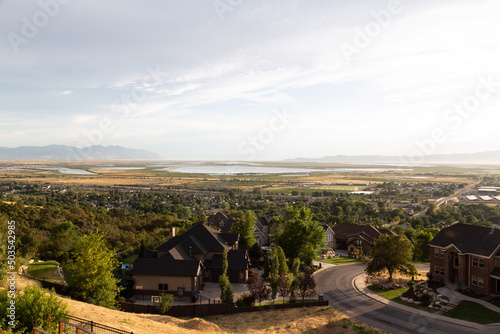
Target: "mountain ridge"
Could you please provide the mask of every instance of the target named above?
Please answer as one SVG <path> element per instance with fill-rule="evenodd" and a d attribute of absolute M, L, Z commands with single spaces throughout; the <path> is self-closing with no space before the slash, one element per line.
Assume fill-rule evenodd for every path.
<path fill-rule="evenodd" d="M 163 159 L 160 155 L 147 150 L 125 148 L 120 146 L 112 145 L 108 146 L 96 145 L 80 148 L 72 146 L 52 144 L 45 146 L 21 146 L 14 148 L 0 147 L 0 160 L 29 161 L 33 160 L 36 161 L 84 161 L 117 160 L 148 160 Z"/>
<path fill-rule="evenodd" d="M 500 150 L 493 151 L 489 151 L 470 153 L 435 154 L 431 155 L 413 156 L 395 156 L 373 155 L 339 155 L 331 156 L 327 155 L 321 158 L 306 158 L 302 157 L 290 159 L 285 159 L 286 162 L 320 162 L 343 163 L 394 163 L 403 163 L 405 162 L 414 164 L 425 163 L 464 163 L 468 164 L 472 163 L 483 164 L 500 164 Z"/>

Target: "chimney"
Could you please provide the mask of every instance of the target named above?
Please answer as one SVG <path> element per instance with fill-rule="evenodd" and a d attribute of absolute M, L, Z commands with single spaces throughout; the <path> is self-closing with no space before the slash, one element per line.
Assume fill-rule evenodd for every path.
<path fill-rule="evenodd" d="M 491 228 L 490 234 L 493 234 L 496 228 L 498 228 L 497 225 L 493 224 L 492 226 L 492 230 Z"/>
<path fill-rule="evenodd" d="M 171 231 L 170 232 L 170 239 L 176 236 L 175 231 L 175 227 L 172 227 Z"/>

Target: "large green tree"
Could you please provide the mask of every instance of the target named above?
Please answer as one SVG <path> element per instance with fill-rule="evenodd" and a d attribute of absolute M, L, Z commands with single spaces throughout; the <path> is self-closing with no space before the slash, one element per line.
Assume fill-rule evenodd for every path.
<path fill-rule="evenodd" d="M 4 281 L 4 277 L 7 271 L 8 257 L 7 259 L 8 241 L 8 222 L 7 218 L 0 214 L 0 286 Z M 15 247 L 15 242 L 14 245 Z"/>
<path fill-rule="evenodd" d="M 293 259 L 297 257 L 302 258 L 310 258 L 315 259 L 317 256 L 316 250 L 324 244 L 325 236 L 322 226 L 317 222 L 313 220 L 311 210 L 305 207 L 297 208 L 291 206 L 287 208 L 285 217 L 275 217 L 272 221 L 273 241 L 282 248 L 285 254 L 288 259 Z"/>
<path fill-rule="evenodd" d="M 108 248 L 104 239 L 104 235 L 98 232 L 92 232 L 78 238 L 74 249 L 64 267 L 68 271 L 67 280 L 71 293 L 73 297 L 86 302 L 101 306 L 110 307 L 114 307 L 116 303 L 115 298 L 121 289 L 117 285 L 119 281 L 111 271 L 118 266 L 118 262 L 114 255 L 114 251 Z"/>
<path fill-rule="evenodd" d="M 365 270 L 368 275 L 374 275 L 383 271 L 387 271 L 389 275 L 389 281 L 392 281 L 392 277 L 395 272 L 407 273 L 411 274 L 416 271 L 415 267 L 411 261 L 413 256 L 412 244 L 406 237 L 395 234 L 393 235 L 383 234 L 376 239 L 371 251 L 371 256 L 366 263 Z"/>
<path fill-rule="evenodd" d="M 239 233 L 242 243 L 248 248 L 252 247 L 255 243 L 256 240 L 253 234 L 255 228 L 255 224 L 257 220 L 257 218 L 254 212 L 250 210 L 245 210 L 241 219 L 233 223 L 230 232 L 235 233 Z"/>
<path fill-rule="evenodd" d="M 431 242 L 435 235 L 430 231 L 425 230 L 419 233 L 415 236 L 414 240 L 414 254 L 415 260 L 424 261 L 429 261 L 430 255 L 430 250 L 429 243 Z"/>

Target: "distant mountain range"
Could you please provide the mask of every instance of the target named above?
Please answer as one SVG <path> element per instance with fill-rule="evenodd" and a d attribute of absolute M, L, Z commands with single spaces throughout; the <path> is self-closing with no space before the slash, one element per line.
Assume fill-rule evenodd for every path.
<path fill-rule="evenodd" d="M 37 161 L 41 160 L 46 161 L 81 161 L 92 160 L 96 161 L 117 160 L 147 160 L 162 159 L 161 155 L 145 150 L 124 148 L 119 146 L 106 146 L 96 145 L 83 148 L 77 148 L 72 146 L 60 145 L 50 145 L 48 146 L 22 146 L 15 148 L 0 147 L 0 160 L 8 160 Z"/>
<path fill-rule="evenodd" d="M 474 153 L 446 154 L 429 155 L 420 157 L 398 156 L 367 155 L 355 156 L 344 155 L 328 156 L 320 158 L 298 158 L 284 160 L 290 162 L 305 162 L 336 163 L 383 163 L 406 164 L 427 164 L 431 163 L 438 164 L 465 164 L 472 165 L 476 164 L 485 165 L 500 165 L 500 150 L 495 151 L 482 152 Z"/>

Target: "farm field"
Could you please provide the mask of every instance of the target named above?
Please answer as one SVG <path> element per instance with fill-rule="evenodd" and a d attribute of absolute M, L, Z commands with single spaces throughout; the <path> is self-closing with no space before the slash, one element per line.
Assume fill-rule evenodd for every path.
<path fill-rule="evenodd" d="M 212 167 L 218 174 L 185 173 L 178 171 L 178 166 L 189 166 L 192 162 L 171 162 L 160 165 L 147 162 L 118 162 L 110 166 L 109 162 L 42 163 L 38 162 L 20 162 L 12 163 L 2 162 L 0 166 L 0 181 L 18 181 L 87 188 L 156 189 L 175 189 L 189 191 L 210 191 L 230 188 L 247 192 L 259 187 L 262 192 L 269 191 L 273 193 L 289 195 L 294 191 L 303 192 L 307 195 L 320 191 L 347 192 L 367 189 L 362 184 L 374 185 L 386 182 L 406 182 L 410 183 L 427 182 L 472 184 L 482 175 L 500 173 L 500 168 L 495 169 L 450 167 L 446 166 L 432 167 L 414 167 L 330 164 L 278 163 L 264 162 L 258 164 L 264 172 L 253 174 L 220 174 L 221 163 L 213 162 L 197 163 L 196 166 L 204 166 L 203 171 L 210 171 Z M 304 170 L 302 172 L 264 173 L 269 170 L 288 171 Z M 238 168 L 228 166 L 227 173 L 238 172 Z M 75 170 L 82 174 L 66 174 Z M 62 172 L 58 168 L 70 169 Z M 164 167 L 168 165 L 175 167 Z"/>

